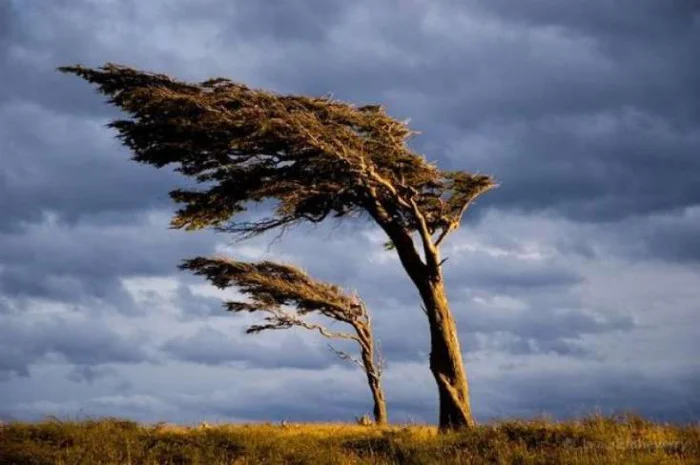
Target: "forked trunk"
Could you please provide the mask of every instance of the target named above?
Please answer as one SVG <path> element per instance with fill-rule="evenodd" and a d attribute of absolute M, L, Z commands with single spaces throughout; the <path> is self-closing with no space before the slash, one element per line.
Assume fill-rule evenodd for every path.
<path fill-rule="evenodd" d="M 407 231 L 390 218 L 386 212 L 377 207 L 372 213 L 389 237 L 396 248 L 402 265 L 420 293 L 428 317 L 431 337 L 430 368 L 438 386 L 439 402 L 439 428 L 441 432 L 458 429 L 472 428 L 475 424 L 471 410 L 468 385 L 455 323 L 450 310 L 440 269 L 441 263 L 437 247 L 433 245 L 429 233 L 424 234 L 423 241 L 426 262 L 423 262 L 416 250 L 413 240 Z"/>
<path fill-rule="evenodd" d="M 442 281 L 428 283 L 421 291 L 429 321 L 431 338 L 430 368 L 438 386 L 439 400 L 439 427 L 440 431 L 469 428 L 475 425 L 471 410 L 468 384 L 458 337 L 457 328 L 449 307 Z"/>

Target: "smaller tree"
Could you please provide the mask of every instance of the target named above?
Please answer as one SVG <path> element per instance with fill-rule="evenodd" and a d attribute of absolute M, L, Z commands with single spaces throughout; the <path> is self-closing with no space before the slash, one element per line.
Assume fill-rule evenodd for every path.
<path fill-rule="evenodd" d="M 349 294 L 337 285 L 316 280 L 297 267 L 266 261 L 250 263 L 223 258 L 196 257 L 183 262 L 178 268 L 191 270 L 197 275 L 206 277 L 212 284 L 221 289 L 235 285 L 251 302 L 229 301 L 223 305 L 231 312 L 260 312 L 265 314 L 264 323 L 250 326 L 246 332 L 252 334 L 264 331 L 299 327 L 317 331 L 327 338 L 355 341 L 360 347 L 360 360 L 347 353 L 330 347 L 341 359 L 353 361 L 365 372 L 374 402 L 373 412 L 376 425 L 384 425 L 388 422 L 385 398 L 381 382 L 383 363 L 377 351 L 372 330 L 371 319 L 365 304 L 356 293 Z M 319 324 L 308 321 L 304 317 L 313 313 L 350 325 L 355 333 L 332 331 Z"/>

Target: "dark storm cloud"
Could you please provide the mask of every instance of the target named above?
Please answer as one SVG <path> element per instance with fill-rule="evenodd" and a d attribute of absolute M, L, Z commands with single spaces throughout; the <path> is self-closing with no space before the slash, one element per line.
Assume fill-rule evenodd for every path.
<path fill-rule="evenodd" d="M 167 194 L 172 188 L 188 183 L 168 169 L 158 170 L 136 165 L 115 138 L 116 133 L 104 127 L 107 122 L 120 116 L 116 110 L 105 104 L 103 98 L 84 82 L 57 72 L 56 67 L 68 64 L 100 65 L 107 61 L 125 62 L 147 68 L 148 52 L 144 47 L 131 47 L 121 39 L 135 40 L 145 26 L 137 21 L 138 10 L 129 1 L 108 6 L 83 2 L 61 2 L 52 6 L 36 1 L 4 1 L 0 16 L 6 25 L 0 37 L 0 67 L 3 71 L 0 89 L 0 150 L 3 155 L 3 165 L 0 169 L 0 209 L 3 213 L 0 230 L 21 230 L 26 224 L 40 222 L 45 211 L 57 214 L 59 220 L 71 223 L 98 215 L 121 214 L 123 218 L 134 217 L 146 209 L 173 206 Z M 166 56 L 155 71 L 179 73 L 177 57 Z M 176 15 L 180 9 L 175 7 L 169 14 Z"/>
<path fill-rule="evenodd" d="M 283 382 L 275 385 L 268 384 L 267 380 L 262 380 L 259 387 L 247 383 L 243 391 L 229 393 L 218 391 L 215 396 L 200 395 L 172 400 L 179 408 L 198 412 L 200 417 L 245 418 L 260 421 L 279 421 L 284 418 L 294 422 L 315 421 L 352 421 L 356 417 L 372 410 L 371 398 L 369 390 L 360 371 L 349 369 L 311 377 L 306 377 L 299 373 L 295 376 L 286 375 Z M 241 394 L 245 394 L 245 401 L 242 401 Z"/>
<path fill-rule="evenodd" d="M 107 225 L 81 224 L 74 225 L 58 224 L 49 217 L 44 223 L 29 226 L 23 233 L 0 233 L 0 240 L 4 246 L 0 250 L 0 291 L 8 297 L 41 297 L 69 303 L 91 298 L 106 299 L 124 312 L 134 311 L 133 303 L 122 287 L 121 278 L 131 276 L 171 275 L 177 273 L 176 266 L 185 255 L 205 254 L 208 249 L 205 232 L 196 236 L 189 234 L 167 230 L 169 217 L 167 213 L 152 212 L 141 217 L 141 221 Z"/>
<path fill-rule="evenodd" d="M 502 400 L 500 405 L 492 405 L 492 412 L 487 416 L 502 416 L 506 412 L 513 417 L 547 414 L 560 418 L 577 417 L 599 410 L 605 414 L 632 411 L 659 421 L 688 422 L 696 421 L 700 412 L 700 401 L 696 393 L 700 387 L 700 373 L 693 371 L 653 375 L 627 370 L 612 371 L 604 369 L 595 369 L 581 373 L 541 374 L 534 375 L 519 373 L 508 374 L 488 382 L 492 394 L 480 390 L 479 381 L 474 381 L 475 389 L 474 400 L 476 405 L 480 399 L 489 405 L 489 395 Z"/>
<path fill-rule="evenodd" d="M 385 251 L 383 245 L 387 239 L 378 227 L 368 223 L 349 222 L 316 226 L 300 226 L 297 230 L 289 231 L 279 240 L 274 240 L 275 233 L 246 242 L 261 252 L 258 256 L 236 256 L 236 244 L 231 244 L 230 252 L 224 252 L 245 260 L 257 260 L 268 255 L 301 266 L 316 278 L 336 283 L 350 290 L 357 288 L 366 300 L 388 296 L 404 305 L 416 304 L 417 291 L 413 288 L 394 251 Z M 522 258 L 523 253 L 509 231 L 499 231 L 492 222 L 477 231 L 479 235 L 489 238 L 489 242 L 461 245 L 463 240 L 468 241 L 476 229 L 457 233 L 448 240 L 443 255 L 447 260 L 444 265 L 445 277 L 448 289 L 487 289 L 494 292 L 532 292 L 571 287 L 581 282 L 582 276 L 559 256 L 552 258 L 536 259 Z M 560 253 L 566 253 L 571 246 L 562 243 Z"/>
<path fill-rule="evenodd" d="M 220 379 L 204 392 L 177 392 L 171 389 L 143 389 L 142 393 L 129 392 L 84 398 L 79 401 L 21 402 L 3 410 L 6 418 L 40 418 L 48 413 L 73 416 L 81 412 L 90 412 L 96 415 L 111 415 L 116 412 L 137 420 L 154 422 L 166 418 L 183 422 L 247 420 L 268 421 L 349 421 L 371 409 L 371 399 L 365 383 L 358 374 L 349 370 L 336 371 L 323 375 L 312 373 L 307 378 L 299 372 L 280 372 L 279 382 L 273 384 L 265 371 L 233 373 L 226 367 L 229 377 Z M 597 410 L 608 413 L 632 410 L 658 420 L 684 422 L 696 420 L 698 409 L 696 392 L 699 379 L 696 372 L 684 371 L 644 375 L 628 367 L 605 368 L 590 366 L 567 370 L 510 371 L 494 377 L 473 377 L 472 382 L 473 407 L 478 421 L 486 421 L 493 418 L 530 417 L 545 414 L 560 418 L 589 414 Z M 435 392 L 426 369 L 422 376 L 412 376 L 408 383 L 399 379 L 386 379 L 386 386 L 392 420 L 400 423 L 409 421 L 434 422 L 436 414 L 434 406 Z M 200 383 L 206 379 L 201 369 L 192 373 Z M 243 375 L 248 380 L 238 380 Z"/>
<path fill-rule="evenodd" d="M 10 29 L 12 25 L 12 9 L 13 5 L 9 2 L 3 2 L 0 6 L 0 45 L 5 45 L 9 40 L 10 33 Z"/>
<path fill-rule="evenodd" d="M 218 28 L 226 21 L 246 27 L 221 28 L 218 46 L 226 47 L 247 40 L 259 54 L 259 76 L 273 76 L 277 87 L 297 92 L 324 93 L 332 91 L 342 98 L 385 100 L 391 111 L 414 118 L 414 127 L 425 132 L 417 144 L 432 149 L 429 155 L 459 167 L 493 173 L 504 185 L 483 202 L 488 206 L 532 210 L 549 209 L 576 219 L 608 220 L 651 211 L 678 208 L 700 201 L 692 173 L 697 171 L 698 91 L 694 83 L 700 80 L 700 71 L 694 51 L 700 39 L 693 2 L 663 6 L 656 2 L 592 2 L 572 8 L 547 2 L 513 8 L 504 3 L 405 2 L 398 8 L 391 2 L 362 3 L 349 7 L 333 2 L 311 2 L 285 6 L 242 2 L 231 6 L 210 0 L 197 12 L 178 2 L 166 15 L 174 21 L 213 21 Z M 9 66 L 13 101 L 31 101 L 69 113 L 78 106 L 73 98 L 89 99 L 91 110 L 105 109 L 87 86 L 54 72 L 55 65 L 100 57 L 96 51 L 88 52 L 85 35 L 98 34 L 98 25 L 88 23 L 75 30 L 75 22 L 105 13 L 98 5 L 66 4 L 67 13 L 30 2 L 9 2 L 3 15 L 12 26 L 6 33 L 4 54 Z M 6 196 L 21 193 L 25 201 L 3 207 L 37 219 L 31 205 L 59 211 L 68 217 L 108 209 L 138 209 L 139 200 L 163 205 L 166 179 L 163 173 L 139 172 L 119 153 L 108 166 L 93 157 L 116 148 L 101 147 L 93 153 L 92 176 L 75 177 L 70 163 L 56 178 L 75 187 L 68 192 L 48 185 L 26 192 L 5 186 Z M 511 141 L 506 148 L 479 156 L 469 142 L 478 136 L 493 141 Z M 127 3 L 112 12 L 141 26 L 149 10 Z M 119 182 L 107 183 L 103 174 L 116 172 L 140 186 L 135 190 Z M 20 141 L 16 156 L 26 160 L 46 151 L 45 147 L 23 149 Z M 104 55 L 130 56 L 99 36 Z M 175 57 L 160 60 L 161 66 L 173 70 L 184 68 Z M 26 58 L 50 51 L 54 63 Z M 598 135 L 585 127 L 611 126 L 609 131 Z M 44 66 L 33 70 L 34 81 L 21 74 L 31 66 Z M 141 52 L 135 51 L 132 58 L 145 63 Z M 58 79 L 62 88 L 41 80 Z M 47 26 L 41 35 L 31 27 Z M 65 99 L 52 106 L 51 98 Z M 116 38 L 125 32 L 115 27 Z"/>
<path fill-rule="evenodd" d="M 520 250 L 521 244 L 514 242 L 509 234 L 491 229 L 498 221 L 490 220 L 473 229 L 455 235 L 452 245 L 446 251 L 445 278 L 453 309 L 460 326 L 464 352 L 498 351 L 516 355 L 549 353 L 575 357 L 597 357 L 594 349 L 581 344 L 580 338 L 586 335 L 632 330 L 636 324 L 629 316 L 585 309 L 568 292 L 585 280 L 563 258 L 569 246 L 565 245 L 551 257 L 540 257 L 531 252 Z M 426 360 L 429 349 L 429 337 L 425 315 L 421 312 L 417 294 L 393 252 L 384 252 L 381 247 L 382 236 L 374 234 L 374 229 L 343 225 L 338 227 L 315 227 L 287 233 L 281 241 L 272 243 L 266 236 L 252 242 L 262 255 L 238 258 L 256 260 L 281 255 L 282 259 L 303 266 L 313 277 L 337 283 L 350 290 L 357 290 L 372 311 L 375 334 L 388 361 Z M 488 298 L 493 295 L 506 295 L 519 306 L 514 313 L 506 306 L 491 306 L 471 300 L 482 295 Z M 311 230 L 322 240 L 308 241 Z M 362 259 L 357 258 L 357 250 L 362 250 Z"/>
<path fill-rule="evenodd" d="M 265 338 L 268 344 L 259 343 L 260 335 L 245 335 L 241 329 L 235 334 L 227 334 L 212 328 L 207 327 L 199 330 L 192 336 L 179 336 L 171 339 L 163 345 L 162 350 L 175 360 L 212 365 L 219 365 L 240 362 L 253 367 L 262 368 L 296 368 L 319 369 L 325 368 L 335 361 L 331 354 L 322 350 L 318 347 L 310 346 L 303 341 L 310 336 L 306 334 L 282 334 L 276 339 L 269 336 Z M 274 340 L 281 341 L 281 344 L 275 344 Z"/>
<path fill-rule="evenodd" d="M 657 229 L 652 229 L 646 232 L 646 237 L 642 238 L 648 245 L 652 257 L 657 256 L 664 257 L 673 261 L 680 262 L 700 262 L 700 209 L 696 208 L 693 213 L 689 213 L 680 218 L 671 218 L 667 221 L 662 222 Z"/>
<path fill-rule="evenodd" d="M 180 320 L 186 322 L 191 322 L 200 321 L 204 318 L 215 316 L 220 316 L 227 313 L 223 304 L 227 299 L 205 296 L 194 293 L 186 283 L 191 283 L 199 284 L 199 280 L 192 279 L 184 273 L 176 275 L 180 283 L 175 292 L 175 298 L 179 306 L 182 310 L 179 316 Z M 230 317 L 235 318 L 236 315 L 228 314 Z"/>
<path fill-rule="evenodd" d="M 518 152 L 498 160 L 503 187 L 493 193 L 493 200 L 523 211 L 544 209 L 575 219 L 587 221 L 612 221 L 637 215 L 677 210 L 700 203 L 700 193 L 693 173 L 698 172 L 700 160 L 696 155 L 700 142 L 700 125 L 685 129 L 675 128 L 661 117 L 630 110 L 621 110 L 613 113 L 584 116 L 573 118 L 555 118 L 524 123 L 520 127 L 497 132 Z M 520 163 L 528 163 L 528 170 L 516 168 Z"/>
<path fill-rule="evenodd" d="M 453 300 L 453 308 L 461 337 L 462 351 L 467 354 L 498 352 L 518 356 L 524 355 L 547 354 L 578 358 L 601 358 L 593 343 L 584 341 L 584 336 L 631 332 L 637 325 L 631 315 L 620 315 L 601 312 L 592 312 L 582 308 L 558 308 L 554 306 L 541 305 L 535 297 L 529 299 L 530 306 L 513 310 L 504 305 L 470 302 L 466 304 Z M 389 361 L 415 361 L 426 360 L 429 352 L 429 336 L 424 316 L 412 309 L 402 308 L 403 312 L 393 311 L 388 315 L 378 311 L 375 320 L 375 329 L 381 344 L 382 351 Z"/>
<path fill-rule="evenodd" d="M 86 40 L 94 23 L 79 24 L 81 7 L 84 15 L 92 9 L 84 2 L 76 8 L 77 3 L 66 1 L 54 2 L 51 7 L 42 2 L 17 0 L 7 0 L 0 5 L 0 67 L 3 71 L 0 89 L 0 105 L 33 102 L 42 106 L 48 111 L 92 117 L 101 116 L 114 116 L 117 112 L 105 106 L 95 105 L 95 95 L 80 81 L 67 79 L 55 71 L 58 65 L 93 58 L 92 53 L 110 52 L 96 46 L 94 39 Z"/>
<path fill-rule="evenodd" d="M 425 134 L 416 139 L 416 146 L 448 166 L 492 173 L 503 183 L 501 189 L 487 195 L 482 203 L 491 207 L 530 211 L 545 210 L 583 221 L 607 221 L 638 214 L 680 208 L 700 202 L 700 192 L 693 174 L 700 169 L 700 159 L 696 156 L 700 126 L 700 96 L 696 82 L 700 81 L 700 64 L 695 51 L 700 44 L 700 22 L 689 7 L 660 6 L 656 1 L 613 6 L 608 2 L 595 2 L 573 9 L 560 5 L 538 20 L 538 6 L 530 19 L 504 11 L 510 7 L 477 3 L 434 2 L 389 11 L 382 2 L 353 9 L 336 33 L 334 42 L 284 48 L 285 61 L 263 62 L 263 71 L 281 75 L 286 89 L 319 94 L 334 90 L 340 98 L 382 101 L 399 117 L 413 117 L 412 126 Z M 350 41 L 352 27 L 362 31 L 374 48 L 363 49 L 364 41 Z M 290 61 L 300 64 L 293 69 L 282 71 Z M 473 142 L 483 141 L 485 149 Z M 572 26 L 573 17 L 581 26 Z"/>
<path fill-rule="evenodd" d="M 700 210 L 698 206 L 668 214 L 634 218 L 621 222 L 609 235 L 609 239 L 616 249 L 630 257 L 661 258 L 671 262 L 690 264 L 700 262 Z"/>
<path fill-rule="evenodd" d="M 493 173 L 504 186 L 484 199 L 485 206 L 531 210 L 548 209 L 575 219 L 608 220 L 646 212 L 677 208 L 700 201 L 692 174 L 697 170 L 698 96 L 696 83 L 700 78 L 700 68 L 693 52 L 700 36 L 692 5 L 660 6 L 657 2 L 623 3 L 594 2 L 570 8 L 545 2 L 512 8 L 503 3 L 405 2 L 398 8 L 391 2 L 362 3 L 349 7 L 333 2 L 313 2 L 284 6 L 243 2 L 229 5 L 209 0 L 197 12 L 179 3 L 166 13 L 177 25 L 186 20 L 245 26 L 222 28 L 215 45 L 225 48 L 245 41 L 254 47 L 259 61 L 258 76 L 273 77 L 275 87 L 296 92 L 335 93 L 341 98 L 385 100 L 391 111 L 414 119 L 413 126 L 425 132 L 416 142 L 444 164 Z M 3 88 L 29 89 L 13 98 L 70 113 L 75 106 L 66 96 L 86 98 L 91 89 L 66 76 L 55 77 L 54 63 L 26 58 L 52 50 L 52 60 L 68 62 L 99 58 L 97 51 L 88 51 L 84 35 L 105 34 L 93 23 L 75 30 L 73 22 L 105 13 L 96 5 L 66 3 L 67 13 L 30 2 L 11 2 L 4 10 L 12 25 L 6 39 L 10 76 L 40 65 L 31 75 L 60 80 L 63 87 L 32 82 L 24 74 Z M 96 176 L 68 179 L 76 170 L 70 165 L 56 178 L 76 186 L 69 193 L 47 186 L 24 192 L 6 187 L 7 195 L 21 193 L 26 201 L 3 206 L 36 220 L 36 205 L 72 216 L 108 209 L 138 209 L 139 200 L 163 205 L 167 200 L 164 173 L 139 172 L 120 153 L 109 165 L 88 167 Z M 110 13 L 131 19 L 138 31 L 150 10 L 127 3 Z M 144 64 L 146 51 L 128 54 L 99 36 L 104 55 L 128 56 Z M 135 183 L 137 174 L 143 177 L 136 190 L 118 182 L 108 184 L 100 173 L 114 173 L 116 168 Z M 471 143 L 476 136 L 492 142 L 508 141 L 507 147 L 479 155 Z M 161 71 L 184 69 L 176 57 L 159 60 Z M 24 159 L 42 149 L 20 147 L 17 157 Z M 107 108 L 92 94 L 90 109 Z M 612 126 L 603 135 L 590 130 L 601 125 Z M 33 33 L 32 25 L 46 25 L 44 34 Z M 54 96 L 65 98 L 56 106 L 49 102 Z M 101 147 L 95 154 L 117 150 Z M 115 27 L 115 38 L 126 31 Z M 88 195 L 102 189 L 104 196 Z M 235 64 L 229 77 L 236 79 Z M 515 68 L 519 79 L 511 79 Z"/>
<path fill-rule="evenodd" d="M 278 421 L 282 419 L 290 419 L 294 422 L 336 422 L 340 421 L 351 422 L 356 418 L 367 412 L 372 411 L 370 401 L 359 396 L 340 398 L 332 394 L 316 391 L 299 391 L 303 394 L 291 399 L 281 396 L 272 397 L 258 403 L 254 402 L 234 406 L 218 405 L 210 407 L 203 412 L 232 417 L 242 417 L 260 421 Z M 314 408 L 308 408 L 313 402 Z"/>
<path fill-rule="evenodd" d="M 89 384 L 110 375 L 116 375 L 117 371 L 110 367 L 83 365 L 78 365 L 73 368 L 71 372 L 67 375 L 67 379 L 77 383 L 81 383 L 84 382 Z"/>
<path fill-rule="evenodd" d="M 549 342 L 556 340 L 571 338 L 577 338 L 584 334 L 599 334 L 614 331 L 628 331 L 634 328 L 634 322 L 631 317 L 614 315 L 598 314 L 580 309 L 533 308 L 509 314 L 505 312 L 497 312 L 498 306 L 484 308 L 472 312 L 470 321 L 461 328 L 465 331 L 482 333 L 509 332 L 529 340 Z"/>
<path fill-rule="evenodd" d="M 521 2 L 513 3 L 507 0 L 472 0 L 469 4 L 508 20 L 527 23 L 533 26 L 563 26 L 570 30 L 579 31 L 603 37 L 628 38 L 634 41 L 646 41 L 653 42 L 674 33 L 674 26 L 678 24 L 688 24 L 694 21 L 693 15 L 700 12 L 700 4 L 694 0 L 685 1 L 659 2 L 652 0 L 618 0 L 614 2 L 596 1 L 565 4 L 554 0 L 539 0 L 525 4 Z"/>
<path fill-rule="evenodd" d="M 569 287 L 581 282 L 581 278 L 577 272 L 559 263 L 548 261 L 539 261 L 515 260 L 506 256 L 494 257 L 482 252 L 476 252 L 464 258 L 464 262 L 460 262 L 460 256 L 453 258 L 454 263 L 445 263 L 446 284 L 452 289 L 463 288 L 487 288 L 497 292 L 519 291 L 538 288 L 554 288 Z"/>
<path fill-rule="evenodd" d="M 77 315 L 56 315 L 45 317 L 30 314 L 27 308 L 21 314 L 15 311 L 0 311 L 0 380 L 6 381 L 13 375 L 29 377 L 32 365 L 50 360 L 50 357 L 60 357 L 60 361 L 75 366 L 78 370 L 74 376 L 84 378 L 97 375 L 96 367 L 111 363 L 138 363 L 151 359 L 145 347 L 145 339 L 135 335 L 124 335 L 112 328 L 106 321 L 90 319 Z"/>
<path fill-rule="evenodd" d="M 168 191 L 182 182 L 168 169 L 156 171 L 130 161 L 125 149 L 120 148 L 113 135 L 104 125 L 108 120 L 92 120 L 54 113 L 38 105 L 25 103 L 0 103 L 0 141 L 2 141 L 3 163 L 0 179 L 0 209 L 3 213 L 0 231 L 21 231 L 28 224 L 40 222 L 47 211 L 56 214 L 61 222 L 73 224 L 87 217 L 122 212 L 122 221 L 139 216 L 139 212 L 150 208 L 171 207 Z"/>
<path fill-rule="evenodd" d="M 328 32 L 342 20 L 347 4 L 337 0 L 313 0 L 292 3 L 282 0 L 274 0 L 263 3 L 255 2 L 239 1 L 235 2 L 230 16 L 233 21 L 230 30 L 238 37 L 255 38 L 261 36 L 282 42 L 299 41 L 307 42 L 311 44 L 326 40 Z"/>

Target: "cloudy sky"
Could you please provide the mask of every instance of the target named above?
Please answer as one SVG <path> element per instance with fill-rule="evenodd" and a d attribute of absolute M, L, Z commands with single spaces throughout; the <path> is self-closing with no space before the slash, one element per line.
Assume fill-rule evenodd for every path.
<path fill-rule="evenodd" d="M 0 418 L 35 419 L 49 414 L 72 417 L 114 415 L 146 421 L 346 421 L 371 410 L 370 394 L 360 372 L 328 352 L 325 340 L 299 330 L 246 337 L 242 332 L 252 318 L 223 313 L 220 300 L 233 296 L 175 268 L 182 258 L 223 252 L 245 260 L 268 258 L 301 264 L 313 275 L 357 290 L 368 301 L 388 364 L 385 381 L 392 421 L 436 422 L 436 389 L 427 367 L 427 324 L 414 291 L 378 229 L 364 222 L 300 228 L 272 243 L 272 236 L 241 243 L 213 233 L 168 230 L 173 207 L 166 193 L 184 181 L 171 172 L 135 164 L 105 124 L 118 114 L 82 80 L 55 72 L 57 65 L 119 63 L 195 81 L 220 76 L 282 93 L 327 94 L 356 103 L 380 103 L 421 133 L 413 147 L 444 167 L 493 174 L 502 186 L 480 199 L 444 249 L 449 294 L 459 326 L 477 420 L 545 413 L 561 418 L 598 410 L 633 409 L 659 419 L 685 421 L 700 418 L 700 58 L 700 4 L 694 0 L 365 0 L 361 1 L 205 0 L 0 0 Z"/>

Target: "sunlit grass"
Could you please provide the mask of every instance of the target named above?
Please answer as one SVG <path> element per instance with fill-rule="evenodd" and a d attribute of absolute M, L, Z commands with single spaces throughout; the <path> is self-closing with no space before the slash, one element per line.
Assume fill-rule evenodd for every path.
<path fill-rule="evenodd" d="M 417 425 L 377 427 L 342 424 L 235 425 L 229 424 L 188 427 L 168 424 L 144 425 L 124 420 L 112 419 L 73 421 L 50 419 L 37 423 L 13 423 L 0 427 L 0 463 L 25 465 L 62 464 L 386 464 L 394 463 L 407 464 L 559 464 L 691 464 L 700 463 L 700 425 L 685 426 L 654 423 L 632 415 L 608 417 L 594 415 L 579 420 L 559 422 L 544 419 L 503 421 L 480 426 L 468 432 L 439 435 L 434 427 Z"/>

